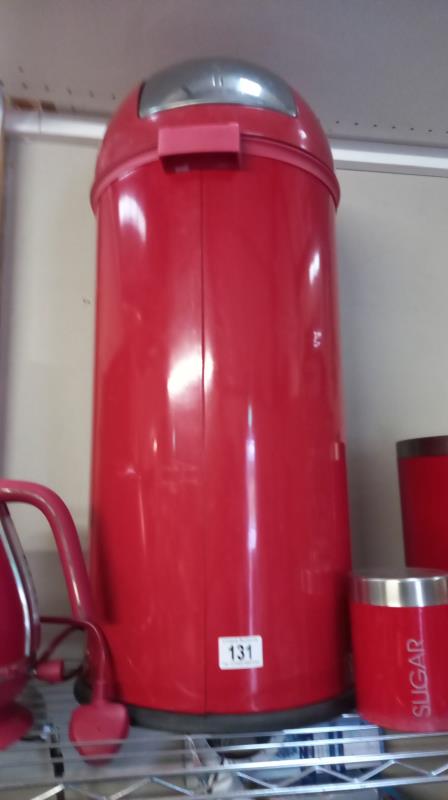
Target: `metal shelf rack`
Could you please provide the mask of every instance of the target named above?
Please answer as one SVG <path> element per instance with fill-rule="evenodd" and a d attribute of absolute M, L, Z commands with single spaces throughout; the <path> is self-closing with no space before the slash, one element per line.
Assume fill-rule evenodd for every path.
<path fill-rule="evenodd" d="M 356 715 L 346 715 L 334 723 L 273 733 L 227 735 L 225 739 L 215 736 L 180 736 L 134 728 L 114 758 L 108 763 L 86 764 L 78 755 L 67 739 L 67 721 L 74 704 L 71 686 L 47 687 L 30 683 L 23 701 L 33 710 L 35 718 L 34 730 L 27 739 L 0 753 L 0 800 L 80 800 L 142 800 L 146 798 L 165 798 L 186 797 L 192 800 L 209 800 L 210 796 L 224 800 L 300 796 L 319 797 L 344 795 L 365 800 L 378 796 L 373 790 L 448 782 L 448 734 L 387 734 L 374 726 L 363 724 Z"/>

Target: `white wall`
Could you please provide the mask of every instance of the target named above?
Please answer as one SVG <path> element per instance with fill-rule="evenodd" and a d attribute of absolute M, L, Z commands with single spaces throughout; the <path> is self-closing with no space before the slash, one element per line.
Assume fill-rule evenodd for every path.
<path fill-rule="evenodd" d="M 84 541 L 87 535 L 94 301 L 95 227 L 88 196 L 96 155 L 96 148 L 9 140 L 7 151 L 7 174 L 0 328 L 0 470 L 3 475 L 42 482 L 54 488 L 69 505 Z M 64 587 L 51 535 L 43 517 L 36 511 L 22 507 L 13 512 L 35 575 L 43 610 L 54 609 L 64 595 Z"/>
<path fill-rule="evenodd" d="M 400 516 L 395 457 L 395 442 L 401 438 L 448 433 L 448 179 L 351 172 L 340 173 L 342 197 L 338 226 L 344 372 L 354 549 L 357 562 L 375 564 L 399 562 L 402 557 Z"/>
<path fill-rule="evenodd" d="M 340 174 L 343 198 L 338 217 L 342 330 L 355 560 L 362 563 L 401 560 L 401 539 L 394 445 L 399 437 L 448 432 L 448 368 L 445 348 L 448 341 L 448 281 L 447 256 L 448 180 L 436 178 L 345 172 Z M 13 477 L 33 479 L 51 485 L 68 502 L 85 542 L 88 512 L 95 238 L 94 219 L 87 200 L 96 156 L 95 148 L 13 140 L 8 147 L 8 177 L 2 287 L 0 368 L 1 386 L 0 423 L 1 473 Z M 16 518 L 34 569 L 43 608 L 54 608 L 64 591 L 49 533 L 38 513 L 21 511 Z"/>

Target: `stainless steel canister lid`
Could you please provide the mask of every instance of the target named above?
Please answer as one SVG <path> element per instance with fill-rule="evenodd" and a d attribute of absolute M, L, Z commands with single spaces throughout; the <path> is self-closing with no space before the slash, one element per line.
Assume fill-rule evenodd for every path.
<path fill-rule="evenodd" d="M 396 443 L 397 451 L 398 459 L 423 457 L 446 456 L 448 455 L 448 435 L 440 435 L 438 436 L 431 436 L 409 439 L 400 441 Z"/>
<path fill-rule="evenodd" d="M 448 604 L 448 573 L 425 569 L 395 568 L 376 568 L 358 571 L 352 575 L 351 592 L 353 601 L 376 606 L 399 607 L 421 607 Z"/>

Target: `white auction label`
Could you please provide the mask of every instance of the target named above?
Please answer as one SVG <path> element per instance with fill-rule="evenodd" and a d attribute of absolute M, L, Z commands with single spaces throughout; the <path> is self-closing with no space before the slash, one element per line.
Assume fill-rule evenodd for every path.
<path fill-rule="evenodd" d="M 219 665 L 220 669 L 225 670 L 248 669 L 259 668 L 263 667 L 263 644 L 261 636 L 241 636 L 239 637 L 219 637 L 218 640 Z"/>

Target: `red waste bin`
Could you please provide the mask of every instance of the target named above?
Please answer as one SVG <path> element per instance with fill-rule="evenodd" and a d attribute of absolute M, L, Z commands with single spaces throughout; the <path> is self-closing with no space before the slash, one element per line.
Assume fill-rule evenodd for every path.
<path fill-rule="evenodd" d="M 264 70 L 235 61 L 191 62 L 156 75 L 131 94 L 110 122 L 99 157 L 92 199 L 98 222 L 98 260 L 91 538 L 91 571 L 99 622 L 106 634 L 115 666 L 117 690 L 138 723 L 183 730 L 221 730 L 284 726 L 333 715 L 348 705 L 346 578 L 350 565 L 344 436 L 341 409 L 335 262 L 334 221 L 339 192 L 327 139 L 309 106 L 280 79 Z"/>

